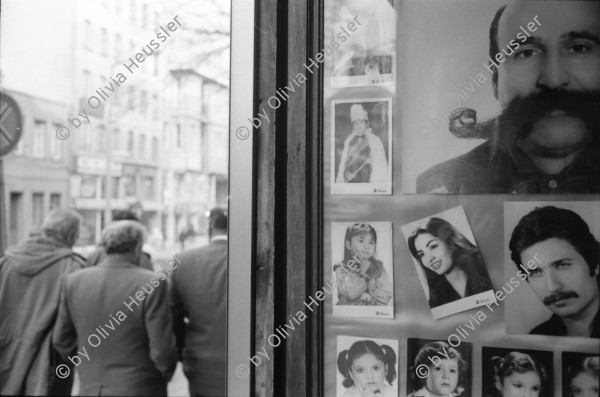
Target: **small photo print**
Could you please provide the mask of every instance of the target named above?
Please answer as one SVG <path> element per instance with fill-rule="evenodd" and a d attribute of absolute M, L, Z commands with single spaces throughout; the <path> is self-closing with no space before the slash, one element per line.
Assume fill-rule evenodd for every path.
<path fill-rule="evenodd" d="M 460 206 L 402 226 L 402 230 L 408 245 L 416 269 L 434 318 L 438 319 L 481 306 L 496 302 L 492 284 L 482 257 L 477 246 L 465 213 L 463 207 Z"/>
<path fill-rule="evenodd" d="M 471 397 L 471 359 L 472 347 L 470 343 L 460 343 L 454 346 L 445 341 L 413 338 L 409 338 L 407 350 L 407 397 L 449 396 L 456 397 Z"/>
<path fill-rule="evenodd" d="M 568 397 L 584 397 L 591 396 L 595 397 L 600 395 L 600 356 L 582 353 L 562 352 L 562 386 L 563 396 Z"/>
<path fill-rule="evenodd" d="M 396 13 L 392 1 L 384 0 L 352 1 L 334 0 L 333 5 L 333 15 L 329 42 L 325 42 L 325 49 L 333 52 L 331 79 L 331 86 L 335 88 L 348 87 L 391 85 L 393 83 L 396 30 Z"/>
<path fill-rule="evenodd" d="M 487 347 L 482 347 L 482 397 L 500 397 L 516 395 L 522 395 L 542 397 L 553 397 L 553 382 L 554 378 L 553 367 L 553 352 L 549 351 Z M 525 394 L 515 394 L 520 392 Z"/>
<path fill-rule="evenodd" d="M 392 98 L 382 98 L 378 99 L 332 100 L 331 153 L 331 194 L 361 194 L 390 195 L 392 191 Z"/>
<path fill-rule="evenodd" d="M 331 229 L 332 270 L 335 281 L 333 296 L 333 316 L 360 317 L 394 318 L 393 248 L 392 227 L 391 222 L 332 222 Z"/>
<path fill-rule="evenodd" d="M 337 336 L 337 397 L 361 397 L 365 396 L 398 397 L 398 364 L 397 359 L 399 355 L 397 340 L 342 336 Z"/>

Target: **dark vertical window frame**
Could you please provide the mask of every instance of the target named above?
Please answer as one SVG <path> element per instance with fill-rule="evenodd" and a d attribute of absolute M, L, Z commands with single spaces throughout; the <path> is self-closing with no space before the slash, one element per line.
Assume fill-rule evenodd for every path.
<path fill-rule="evenodd" d="M 323 73 L 324 63 L 311 74 L 303 67 L 322 49 L 324 12 L 322 1 L 302 0 L 287 2 L 272 0 L 257 0 L 256 7 L 255 109 L 253 117 L 265 111 L 271 121 L 262 123 L 255 131 L 257 160 L 256 245 L 255 289 L 254 354 L 264 348 L 270 358 L 252 367 L 254 372 L 252 389 L 255 396 L 323 396 L 323 323 L 322 304 L 312 312 L 303 304 L 323 288 L 322 253 L 322 215 Z M 275 111 L 267 101 L 278 89 L 290 84 L 289 76 L 294 76 L 301 72 L 309 78 Z M 271 334 L 278 335 L 275 328 L 284 327 L 300 309 L 308 316 L 301 325 L 295 327 L 276 349 L 271 346 L 268 339 Z"/>

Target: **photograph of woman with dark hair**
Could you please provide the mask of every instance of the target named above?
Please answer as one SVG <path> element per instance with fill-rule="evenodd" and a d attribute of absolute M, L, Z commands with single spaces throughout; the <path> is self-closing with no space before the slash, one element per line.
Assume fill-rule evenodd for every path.
<path fill-rule="evenodd" d="M 493 287 L 481 255 L 476 245 L 447 220 L 440 216 L 435 216 L 419 222 L 417 226 L 412 228 L 407 238 L 408 247 L 416 263 L 424 275 L 429 298 L 429 304 L 432 309 L 469 297 L 490 291 L 493 301 Z M 444 310 L 435 318 L 476 307 L 468 305 L 468 307 L 462 307 L 455 311 L 449 308 Z M 456 212 L 452 216 L 460 216 L 463 207 L 458 207 L 450 211 Z"/>
<path fill-rule="evenodd" d="M 397 385 L 392 385 L 397 375 L 396 367 L 397 354 L 393 348 L 386 344 L 379 344 L 372 340 L 359 340 L 352 343 L 349 349 L 339 352 L 337 362 L 339 372 L 343 378 L 342 383 L 343 388 L 338 388 L 338 396 L 347 397 L 397 397 Z M 350 338 L 339 336 L 338 345 L 344 343 L 344 339 Z"/>
<path fill-rule="evenodd" d="M 410 385 L 408 397 L 455 397 L 459 396 L 464 397 L 470 396 L 469 391 L 465 389 L 470 383 L 470 378 L 468 370 L 469 366 L 468 362 L 463 358 L 463 354 L 457 349 L 453 347 L 446 341 L 434 341 L 425 344 L 419 349 L 413 361 L 408 379 L 412 380 Z M 409 339 L 409 344 L 416 344 L 423 343 L 422 339 Z M 411 355 L 409 355 L 407 360 L 411 361 Z"/>
<path fill-rule="evenodd" d="M 548 381 L 552 378 L 552 352 L 538 352 L 548 357 L 542 358 L 531 351 L 519 351 L 507 349 L 489 348 L 483 347 L 482 362 L 491 364 L 485 370 L 482 384 L 485 392 L 487 387 L 487 397 L 549 397 L 553 395 L 551 382 Z M 542 361 L 548 362 L 545 366 Z"/>
<path fill-rule="evenodd" d="M 600 356 L 591 356 L 579 353 L 563 352 L 562 360 L 563 370 L 563 396 L 567 397 L 598 397 L 600 389 Z"/>

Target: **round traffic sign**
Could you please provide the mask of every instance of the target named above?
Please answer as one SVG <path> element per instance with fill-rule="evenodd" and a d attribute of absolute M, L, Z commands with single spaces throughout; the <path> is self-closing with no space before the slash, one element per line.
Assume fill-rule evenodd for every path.
<path fill-rule="evenodd" d="M 22 123 L 21 112 L 17 104 L 13 98 L 3 93 L 0 93 L 0 156 L 3 156 L 7 154 L 17 145 L 22 134 Z"/>

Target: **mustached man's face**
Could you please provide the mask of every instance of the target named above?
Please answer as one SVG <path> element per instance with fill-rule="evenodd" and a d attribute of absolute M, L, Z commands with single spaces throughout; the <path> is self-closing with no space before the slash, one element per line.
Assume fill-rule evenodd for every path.
<path fill-rule="evenodd" d="M 600 90 L 600 2 L 582 1 L 523 1 L 510 4 L 501 17 L 498 28 L 498 45 L 501 54 L 513 40 L 520 45 L 514 54 L 498 65 L 498 76 L 497 95 L 504 112 L 512 100 L 546 92 L 562 91 L 573 92 L 588 92 Z M 589 126 L 580 118 L 567 111 L 559 109 L 547 109 L 528 129 L 528 145 L 549 153 L 567 151 L 571 148 L 581 147 L 590 137 Z M 524 42 L 517 38 L 517 34 L 525 35 L 521 28 L 525 29 L 531 36 Z M 528 24 L 535 19 L 540 25 L 535 24 L 533 32 L 528 30 Z"/>
<path fill-rule="evenodd" d="M 529 271 L 530 275 L 528 279 L 530 286 L 543 303 L 553 312 L 560 317 L 576 318 L 594 307 L 600 300 L 600 293 L 596 278 L 598 271 L 597 265 L 592 275 L 586 261 L 575 249 L 570 243 L 562 239 L 551 238 L 537 243 L 522 251 L 521 256 L 522 263 L 536 263 L 538 266 Z M 539 259 L 538 263 L 533 259 Z"/>

